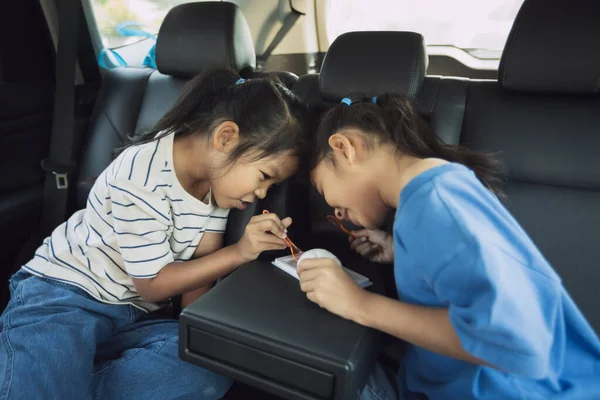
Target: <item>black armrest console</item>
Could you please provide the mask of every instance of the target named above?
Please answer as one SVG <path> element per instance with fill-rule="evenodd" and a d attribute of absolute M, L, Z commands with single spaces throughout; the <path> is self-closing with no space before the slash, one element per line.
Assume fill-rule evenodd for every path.
<path fill-rule="evenodd" d="M 205 295 L 184 310 L 180 317 L 180 358 L 228 376 L 236 380 L 285 398 L 309 400 L 320 399 L 356 399 L 373 367 L 379 351 L 379 334 L 375 331 L 338 317 L 308 301 L 299 287 L 298 281 L 279 270 L 266 261 L 258 260 L 240 268 Z"/>

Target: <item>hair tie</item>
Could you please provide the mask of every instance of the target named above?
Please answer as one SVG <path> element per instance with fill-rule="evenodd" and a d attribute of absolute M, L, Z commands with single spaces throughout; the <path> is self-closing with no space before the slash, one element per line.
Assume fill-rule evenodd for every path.
<path fill-rule="evenodd" d="M 235 84 L 238 85 L 244 83 L 246 80 L 243 78 L 239 78 L 236 82 Z"/>
<path fill-rule="evenodd" d="M 377 105 L 377 96 L 373 96 L 375 97 L 372 97 L 372 103 Z"/>
<path fill-rule="evenodd" d="M 351 106 L 352 104 L 352 100 L 349 98 L 346 97 L 341 100 L 341 103 L 348 105 L 346 106 Z"/>

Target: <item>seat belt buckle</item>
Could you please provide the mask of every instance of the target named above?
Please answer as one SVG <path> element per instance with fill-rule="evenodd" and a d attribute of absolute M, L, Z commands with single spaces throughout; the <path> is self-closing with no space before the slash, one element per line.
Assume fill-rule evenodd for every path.
<path fill-rule="evenodd" d="M 69 186 L 69 182 L 68 175 L 75 170 L 75 164 L 68 165 L 55 163 L 48 159 L 43 159 L 41 163 L 42 169 L 47 172 L 51 172 L 55 177 L 56 188 L 60 190 L 66 190 Z"/>
<path fill-rule="evenodd" d="M 55 176 L 56 184 L 57 189 L 68 189 L 69 185 L 68 180 L 68 174 L 66 173 L 62 173 L 52 172 Z"/>

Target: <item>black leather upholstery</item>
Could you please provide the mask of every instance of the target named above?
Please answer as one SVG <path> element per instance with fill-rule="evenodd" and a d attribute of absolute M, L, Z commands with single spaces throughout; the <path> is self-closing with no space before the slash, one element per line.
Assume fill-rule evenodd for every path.
<path fill-rule="evenodd" d="M 600 25 L 597 20 L 600 13 L 600 2 L 591 0 L 527 0 L 523 5 L 518 14 L 506 44 L 500 66 L 499 80 L 503 87 L 508 90 L 558 94 L 563 93 L 596 94 L 600 93 Z"/>
<path fill-rule="evenodd" d="M 170 76 L 154 71 L 148 78 L 146 89 L 140 107 L 138 116 L 135 127 L 135 132 L 138 133 L 150 130 L 158 121 L 175 103 L 187 81 L 186 80 Z"/>
<path fill-rule="evenodd" d="M 429 76 L 425 78 L 423 86 L 416 100 L 422 115 L 429 119 L 434 131 L 445 143 L 452 144 L 458 144 L 463 123 L 463 119 L 467 98 L 467 91 L 469 84 L 469 80 L 465 78 L 454 78 Z"/>
<path fill-rule="evenodd" d="M 238 70 L 248 67 L 255 67 L 256 57 L 251 34 L 247 23 L 239 8 L 234 3 L 216 2 L 200 2 L 183 4 L 172 8 L 166 16 L 162 24 L 158 35 L 156 47 L 156 61 L 158 69 L 163 74 L 180 77 L 189 78 L 209 68 L 217 66 L 228 65 Z"/>
<path fill-rule="evenodd" d="M 254 48 L 247 24 L 237 5 L 221 2 L 185 3 L 172 9 L 163 22 L 158 35 L 156 52 L 158 67 L 162 73 L 150 68 L 119 68 L 109 71 L 105 76 L 90 125 L 89 134 L 82 151 L 78 173 L 76 209 L 85 207 L 87 196 L 94 180 L 112 160 L 116 150 L 123 146 L 128 135 L 149 130 L 176 101 L 182 88 L 191 77 L 210 67 L 229 65 L 239 69 L 254 65 Z"/>
<path fill-rule="evenodd" d="M 180 329 L 181 357 L 196 364 L 224 374 L 287 399 L 310 400 L 334 399 L 338 400 L 355 399 L 362 388 L 378 354 L 379 333 L 336 316 L 306 300 L 304 293 L 298 287 L 298 282 L 283 272 L 275 269 L 264 261 L 256 261 L 241 268 L 184 311 L 180 318 Z"/>
<path fill-rule="evenodd" d="M 123 146 L 128 135 L 150 130 L 175 102 L 188 79 L 207 68 L 229 64 L 239 69 L 245 77 L 261 77 L 267 74 L 244 67 L 254 66 L 254 49 L 246 21 L 235 4 L 226 2 L 203 2 L 184 4 L 173 8 L 165 19 L 159 32 L 157 46 L 157 64 L 162 73 L 150 68 L 118 68 L 110 71 L 105 75 L 102 87 L 90 125 L 89 134 L 81 154 L 76 201 L 76 209 L 85 207 L 88 193 L 95 179 L 113 159 L 116 150 Z M 296 75 L 285 72 L 273 72 L 269 74 L 291 88 L 297 79 Z"/>
<path fill-rule="evenodd" d="M 370 96 L 375 96 L 387 92 L 397 92 L 404 93 L 411 97 L 415 97 L 420 91 L 427 67 L 428 59 L 423 38 L 420 34 L 411 32 L 348 32 L 337 37 L 331 45 L 324 59 L 320 75 L 320 90 L 324 99 L 334 101 L 339 101 L 350 93 L 360 93 Z"/>
<path fill-rule="evenodd" d="M 77 196 L 77 208 L 85 207 L 88 193 L 94 180 L 114 158 L 116 151 L 124 145 L 128 135 L 150 130 L 154 125 L 176 101 L 187 80 L 164 75 L 150 68 L 116 68 L 105 75 L 102 88 L 96 104 L 96 108 L 92 117 L 88 139 L 84 146 L 80 163 Z"/>
<path fill-rule="evenodd" d="M 598 249 L 600 234 L 600 158 L 597 153 L 600 148 L 600 97 L 566 95 L 544 96 L 517 94 L 505 91 L 495 82 L 471 81 L 461 142 L 472 148 L 488 152 L 498 152 L 509 169 L 506 204 L 562 278 L 567 289 L 595 329 L 600 333 L 600 314 L 597 307 L 600 297 L 597 287 L 600 282 L 600 253 Z"/>
<path fill-rule="evenodd" d="M 470 81 L 461 143 L 478 150 L 498 153 L 508 167 L 507 206 L 560 275 L 575 301 L 596 331 L 600 332 L 599 294 L 597 287 L 600 282 L 600 252 L 597 247 L 600 236 L 600 129 L 600 97 L 589 95 L 598 90 L 598 72 L 600 68 L 600 55 L 594 50 L 600 43 L 600 25 L 596 23 L 600 8 L 599 2 L 557 0 L 526 0 L 515 22 L 503 55 L 498 83 L 493 81 Z"/>
<path fill-rule="evenodd" d="M 600 147 L 600 97 L 574 96 L 542 96 L 515 94 L 502 90 L 495 82 L 471 81 L 468 98 L 464 129 L 461 141 L 473 147 L 486 151 L 502 151 L 501 155 L 510 170 L 510 179 L 542 185 L 564 186 L 587 190 L 600 190 L 600 158 L 598 154 Z"/>
<path fill-rule="evenodd" d="M 135 131 L 139 114 L 146 91 L 148 79 L 154 70 L 147 68 L 118 68 L 107 73 L 103 80 L 102 86 L 91 121 L 87 140 L 83 148 L 78 171 L 76 208 L 80 209 L 85 207 L 88 195 L 96 177 L 108 166 L 114 157 L 115 151 L 124 145 L 127 135 Z"/>
<path fill-rule="evenodd" d="M 429 119 L 439 137 L 447 143 L 458 145 L 462 126 L 469 80 L 465 78 L 426 76 L 423 80 L 420 92 L 415 99 L 420 112 L 425 118 Z M 294 86 L 294 92 L 307 101 L 320 113 L 336 104 L 340 100 L 330 101 L 324 99 L 319 88 L 319 74 L 309 74 L 299 78 Z M 382 88 L 383 92 L 395 92 L 394 87 L 390 86 L 389 88 Z"/>

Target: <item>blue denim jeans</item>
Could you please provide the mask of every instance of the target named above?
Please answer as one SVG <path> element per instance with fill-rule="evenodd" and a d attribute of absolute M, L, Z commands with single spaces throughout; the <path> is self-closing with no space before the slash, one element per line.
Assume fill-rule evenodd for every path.
<path fill-rule="evenodd" d="M 147 314 L 133 306 L 104 304 L 94 299 L 75 286 L 33 276 L 21 270 L 12 277 L 10 283 L 11 299 L 0 319 L 0 399 L 220 399 L 233 383 L 229 379 L 178 359 L 178 322 L 173 320 L 148 318 Z"/>

